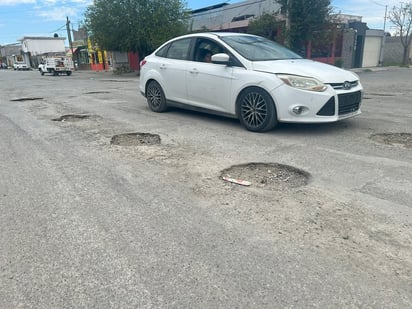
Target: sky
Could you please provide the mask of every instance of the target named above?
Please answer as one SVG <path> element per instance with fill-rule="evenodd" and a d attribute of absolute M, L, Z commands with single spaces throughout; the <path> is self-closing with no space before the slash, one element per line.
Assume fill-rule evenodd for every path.
<path fill-rule="evenodd" d="M 0 45 L 15 43 L 19 39 L 25 36 L 52 36 L 56 33 L 61 37 L 67 37 L 66 22 L 66 16 L 70 19 L 72 29 L 77 30 L 79 25 L 84 18 L 84 13 L 88 5 L 92 4 L 93 0 L 0 0 Z M 330 0 L 335 13 L 339 13 L 362 16 L 362 21 L 367 23 L 370 29 L 384 29 L 385 11 L 386 5 L 388 14 L 391 8 L 395 5 L 399 5 L 399 0 Z M 225 2 L 232 3 L 240 2 L 244 0 L 186 0 L 187 7 L 191 9 L 196 9 Z M 393 26 L 387 21 L 385 31 L 393 32 Z"/>

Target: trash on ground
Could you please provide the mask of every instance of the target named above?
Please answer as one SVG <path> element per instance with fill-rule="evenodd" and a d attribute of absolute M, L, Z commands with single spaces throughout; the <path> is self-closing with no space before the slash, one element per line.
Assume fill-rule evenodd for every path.
<path fill-rule="evenodd" d="M 225 176 L 223 176 L 222 179 L 229 182 L 245 186 L 250 186 L 251 184 L 251 182 L 244 180 L 237 179 Z"/>

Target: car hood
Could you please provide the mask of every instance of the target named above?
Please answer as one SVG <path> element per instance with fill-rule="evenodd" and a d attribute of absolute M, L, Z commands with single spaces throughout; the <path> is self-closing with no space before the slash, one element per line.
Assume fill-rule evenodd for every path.
<path fill-rule="evenodd" d="M 354 81 L 359 79 L 355 73 L 333 66 L 311 60 L 303 59 L 290 59 L 288 60 L 262 61 L 257 61 L 252 63 L 253 70 L 263 72 L 280 74 L 278 73 L 303 76 L 316 78 L 324 83 L 342 83 L 346 81 Z"/>

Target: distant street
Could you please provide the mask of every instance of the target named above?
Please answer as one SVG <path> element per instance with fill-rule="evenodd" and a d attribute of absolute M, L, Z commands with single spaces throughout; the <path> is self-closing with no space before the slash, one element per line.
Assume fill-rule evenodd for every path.
<path fill-rule="evenodd" d="M 399 68 L 358 72 L 365 89 L 361 115 L 342 122 L 318 125 L 281 124 L 272 131 L 260 134 L 248 132 L 235 120 L 175 109 L 161 114 L 151 112 L 138 90 L 139 78 L 135 74 L 115 75 L 110 72 L 75 72 L 70 76 L 42 76 L 36 71 L 0 70 L 0 308 L 412 308 L 412 69 Z M 234 176 L 247 164 L 247 179 L 252 186 L 243 186 L 221 180 L 222 175 Z M 293 181 L 297 174 L 305 178 L 303 182 Z"/>

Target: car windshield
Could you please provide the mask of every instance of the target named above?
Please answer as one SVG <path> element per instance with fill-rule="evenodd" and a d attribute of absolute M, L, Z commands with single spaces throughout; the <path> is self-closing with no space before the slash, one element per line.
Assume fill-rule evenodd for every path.
<path fill-rule="evenodd" d="M 245 58 L 251 61 L 266 61 L 271 60 L 294 59 L 301 59 L 302 57 L 283 46 L 275 42 L 269 40 L 262 37 L 256 36 L 236 35 L 234 36 L 222 36 L 221 39 L 230 46 L 234 49 Z"/>

